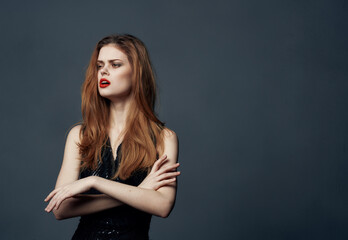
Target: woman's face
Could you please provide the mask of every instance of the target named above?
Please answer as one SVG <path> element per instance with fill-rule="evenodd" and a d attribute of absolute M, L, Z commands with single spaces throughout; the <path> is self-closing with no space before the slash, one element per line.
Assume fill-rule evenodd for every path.
<path fill-rule="evenodd" d="M 126 97 L 130 95 L 132 87 L 132 71 L 131 66 L 127 58 L 128 57 L 113 44 L 104 45 L 100 50 L 97 61 L 98 77 L 98 90 L 100 95 L 111 100 L 114 100 Z"/>

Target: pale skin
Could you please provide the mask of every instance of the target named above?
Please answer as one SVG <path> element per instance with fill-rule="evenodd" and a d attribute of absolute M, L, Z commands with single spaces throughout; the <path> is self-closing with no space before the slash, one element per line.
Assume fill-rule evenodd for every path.
<path fill-rule="evenodd" d="M 164 130 L 164 155 L 156 161 L 148 175 L 139 186 L 132 186 L 96 176 L 92 176 L 78 180 L 79 170 L 81 162 L 78 148 L 80 125 L 71 129 L 67 138 L 62 165 L 57 180 L 55 188 L 43 201 L 49 202 L 45 210 L 48 212 L 52 211 L 57 219 L 62 219 L 89 214 L 125 204 L 157 216 L 163 217 L 167 217 L 170 213 L 174 205 L 176 193 L 176 177 L 181 173 L 175 170 L 180 165 L 177 163 L 178 155 L 178 139 L 174 131 Z M 114 45 L 107 45 L 101 48 L 98 58 L 98 90 L 101 96 L 107 98 L 111 101 L 110 110 L 110 120 L 109 137 L 112 144 L 113 152 L 115 156 L 117 147 L 122 141 L 124 129 L 127 113 L 132 101 L 132 70 L 126 55 Z M 112 83 L 107 88 L 99 88 L 99 79 L 105 78 Z M 80 194 L 92 188 L 97 190 L 104 194 L 98 195 L 91 194 L 87 195 Z"/>

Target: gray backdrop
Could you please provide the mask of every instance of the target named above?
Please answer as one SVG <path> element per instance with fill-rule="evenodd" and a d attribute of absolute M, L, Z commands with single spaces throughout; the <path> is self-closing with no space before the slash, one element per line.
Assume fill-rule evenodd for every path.
<path fill-rule="evenodd" d="M 54 187 L 61 164 L 67 130 L 80 119 L 80 89 L 91 53 L 98 40 L 111 33 L 131 33 L 143 40 L 147 46 L 158 77 L 159 93 L 158 115 L 179 136 L 181 172 L 176 205 L 168 219 L 153 217 L 150 239 L 348 239 L 347 198 L 348 115 L 347 82 L 347 1 L 273 1 L 73 1 L 69 2 L 27 1 L 2 2 L 0 7 L 1 29 L 1 125 L 1 208 L 0 239 L 70 239 L 78 223 L 78 218 L 60 221 L 43 211 L 47 204 L 42 201 Z"/>

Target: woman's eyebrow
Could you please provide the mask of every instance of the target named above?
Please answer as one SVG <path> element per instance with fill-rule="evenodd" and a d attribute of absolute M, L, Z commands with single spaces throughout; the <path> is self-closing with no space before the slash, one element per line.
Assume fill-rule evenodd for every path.
<path fill-rule="evenodd" d="M 120 59 L 112 59 L 108 61 L 111 62 L 116 60 L 118 60 L 123 61 Z M 105 61 L 99 60 L 96 61 L 98 62 L 102 62 L 103 63 Z"/>

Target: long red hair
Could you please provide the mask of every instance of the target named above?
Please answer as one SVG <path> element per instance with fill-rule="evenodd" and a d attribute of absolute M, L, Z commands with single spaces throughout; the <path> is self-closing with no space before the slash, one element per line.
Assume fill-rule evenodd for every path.
<path fill-rule="evenodd" d="M 165 123 L 160 121 L 155 114 L 156 90 L 156 85 L 154 73 L 150 60 L 148 52 L 143 42 L 137 38 L 129 34 L 109 35 L 98 42 L 92 54 L 86 73 L 85 80 L 81 88 L 82 98 L 81 108 L 83 120 L 80 132 L 80 138 L 79 149 L 82 161 L 81 170 L 87 168 L 96 169 L 102 158 L 102 149 L 106 144 L 108 136 L 109 120 L 110 100 L 101 96 L 98 91 L 97 84 L 97 59 L 101 48 L 106 45 L 112 44 L 126 54 L 131 65 L 133 74 L 132 91 L 134 97 L 129 110 L 126 122 L 125 131 L 120 152 L 120 164 L 118 169 L 112 179 L 120 178 L 127 179 L 136 170 L 140 169 L 149 170 L 159 156 L 163 154 L 163 131 Z"/>

